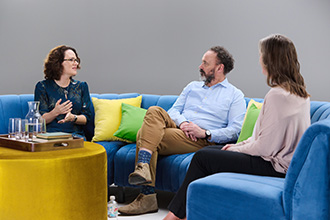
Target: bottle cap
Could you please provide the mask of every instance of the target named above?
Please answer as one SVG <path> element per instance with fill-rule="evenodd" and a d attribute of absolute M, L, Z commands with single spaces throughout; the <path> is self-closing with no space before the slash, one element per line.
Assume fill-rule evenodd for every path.
<path fill-rule="evenodd" d="M 110 196 L 110 200 L 115 200 L 115 196 L 111 195 L 113 196 Z"/>

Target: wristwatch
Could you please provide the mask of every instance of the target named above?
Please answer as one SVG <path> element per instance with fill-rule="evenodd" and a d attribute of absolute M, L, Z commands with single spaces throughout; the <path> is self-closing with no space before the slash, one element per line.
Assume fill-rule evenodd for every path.
<path fill-rule="evenodd" d="M 74 115 L 73 123 L 74 122 L 78 121 L 77 120 L 77 115 Z"/>
<path fill-rule="evenodd" d="M 206 134 L 205 139 L 208 139 L 211 135 L 211 134 L 210 130 L 205 130 L 205 136 Z"/>

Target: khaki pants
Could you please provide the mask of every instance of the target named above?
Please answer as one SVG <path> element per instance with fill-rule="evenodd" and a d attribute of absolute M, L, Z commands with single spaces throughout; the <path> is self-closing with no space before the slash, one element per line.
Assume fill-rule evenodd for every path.
<path fill-rule="evenodd" d="M 206 146 L 211 145 L 215 145 L 215 143 L 208 142 L 206 139 L 198 139 L 197 141 L 193 141 L 189 138 L 187 138 L 184 132 L 176 126 L 175 122 L 172 120 L 165 110 L 160 107 L 152 106 L 148 110 L 145 116 L 142 126 L 137 135 L 136 150 L 136 163 L 138 156 L 138 152 L 140 148 L 145 148 L 151 150 L 153 153 L 150 162 L 150 169 L 152 181 L 151 186 L 155 186 L 155 181 L 157 162 L 158 154 L 163 155 L 182 154 L 194 152 Z"/>

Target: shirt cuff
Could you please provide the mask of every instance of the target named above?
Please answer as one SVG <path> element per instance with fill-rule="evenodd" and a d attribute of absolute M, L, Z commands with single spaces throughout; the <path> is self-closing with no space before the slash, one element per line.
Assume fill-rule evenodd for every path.
<path fill-rule="evenodd" d="M 186 121 L 187 122 L 189 122 L 189 120 L 188 120 L 183 116 L 181 115 L 180 117 L 175 120 L 174 120 L 177 126 L 180 126 L 180 124 Z"/>

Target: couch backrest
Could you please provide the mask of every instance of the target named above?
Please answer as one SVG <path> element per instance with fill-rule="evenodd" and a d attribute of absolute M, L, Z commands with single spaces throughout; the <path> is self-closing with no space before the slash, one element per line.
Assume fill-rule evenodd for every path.
<path fill-rule="evenodd" d="M 172 95 L 159 95 L 147 94 L 131 93 L 127 93 L 119 94 L 109 93 L 101 94 L 91 93 L 91 97 L 94 97 L 100 99 L 118 99 L 133 98 L 142 95 L 142 100 L 141 107 L 145 109 L 147 109 L 151 106 L 159 106 L 167 110 L 173 105 L 176 100 L 178 96 Z M 94 108 L 92 108 L 92 111 L 94 111 Z"/>
<path fill-rule="evenodd" d="M 22 94 L 20 95 L 0 95 L 0 134 L 4 134 L 8 132 L 8 118 L 15 117 L 24 118 L 27 113 L 28 109 L 27 102 L 35 100 L 33 94 Z M 111 93 L 105 93 L 101 94 L 91 93 L 91 97 L 95 97 L 101 99 L 115 99 L 132 98 L 137 96 L 142 95 L 142 102 L 141 107 L 147 109 L 151 106 L 159 106 L 167 110 L 173 105 L 176 100 L 178 96 L 174 95 L 156 95 L 150 94 L 128 93 L 119 94 Z M 311 101 L 311 119 L 312 123 L 330 117 L 330 102 Z M 93 135 L 94 129 L 94 119 L 85 127 L 85 131 L 89 137 Z M 253 98 L 254 100 L 259 102 L 263 102 L 263 99 L 259 98 Z M 247 105 L 251 98 L 245 97 L 246 105 Z M 91 105 L 91 110 L 94 116 L 94 109 Z"/>
<path fill-rule="evenodd" d="M 4 134 L 8 133 L 8 126 L 9 118 L 25 118 L 26 115 L 28 111 L 28 106 L 27 102 L 32 100 L 33 102 L 34 98 L 33 94 L 23 94 L 21 95 L 0 95 L 0 134 Z"/>
<path fill-rule="evenodd" d="M 312 124 L 318 121 L 320 121 L 326 119 L 330 119 L 330 102 L 329 102 L 311 101 L 311 110 L 310 108 L 311 122 Z"/>

